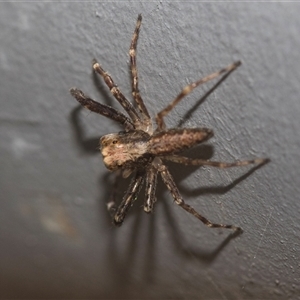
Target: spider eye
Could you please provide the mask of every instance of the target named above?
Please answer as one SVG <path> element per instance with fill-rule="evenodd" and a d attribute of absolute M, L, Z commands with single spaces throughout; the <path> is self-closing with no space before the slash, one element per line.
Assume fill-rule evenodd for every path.
<path fill-rule="evenodd" d="M 111 143 L 116 144 L 119 142 L 117 140 L 112 140 L 114 141 Z"/>

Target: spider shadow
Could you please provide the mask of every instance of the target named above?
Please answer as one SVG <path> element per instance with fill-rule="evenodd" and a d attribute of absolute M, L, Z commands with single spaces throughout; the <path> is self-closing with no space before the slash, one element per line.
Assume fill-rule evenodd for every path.
<path fill-rule="evenodd" d="M 81 107 L 83 106 L 79 105 L 78 106 L 74 108 L 71 112 L 70 117 L 70 121 L 72 125 L 73 137 L 75 141 L 76 144 L 83 154 L 91 155 L 95 154 L 99 152 L 98 147 L 99 149 L 99 138 L 87 138 L 80 120 L 80 111 L 84 109 Z"/>

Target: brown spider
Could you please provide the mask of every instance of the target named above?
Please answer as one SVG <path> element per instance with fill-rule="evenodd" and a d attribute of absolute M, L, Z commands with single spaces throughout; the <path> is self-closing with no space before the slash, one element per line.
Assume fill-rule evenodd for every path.
<path fill-rule="evenodd" d="M 236 226 L 213 223 L 201 215 L 193 208 L 184 202 L 174 181 L 163 161 L 170 161 L 187 165 L 208 166 L 223 168 L 253 164 L 264 164 L 269 160 L 258 158 L 250 160 L 227 163 L 188 158 L 178 154 L 184 150 L 206 141 L 213 136 L 213 130 L 206 128 L 177 128 L 167 129 L 163 118 L 188 94 L 198 86 L 211 80 L 225 73 L 229 74 L 242 63 L 238 61 L 214 73 L 186 86 L 170 104 L 156 115 L 156 128 L 154 129 L 150 116 L 139 92 L 136 62 L 136 49 L 142 17 L 139 13 L 129 51 L 132 83 L 132 93 L 137 109 L 126 99 L 111 77 L 100 65 L 97 61 L 93 59 L 93 68 L 103 79 L 113 95 L 126 111 L 129 117 L 109 106 L 94 101 L 77 88 L 71 88 L 70 92 L 83 107 L 120 123 L 124 128 L 123 132 L 108 134 L 100 138 L 100 147 L 104 163 L 109 170 L 122 172 L 123 177 L 128 177 L 132 172 L 134 175 L 127 192 L 117 209 L 113 198 L 107 205 L 108 209 L 112 214 L 114 224 L 120 226 L 123 222 L 128 211 L 137 197 L 142 186 L 146 181 L 146 194 L 144 204 L 144 211 L 148 213 L 152 212 L 156 201 L 155 194 L 158 172 L 161 177 L 177 204 L 200 220 L 209 227 L 217 227 L 241 230 L 241 228 Z"/>

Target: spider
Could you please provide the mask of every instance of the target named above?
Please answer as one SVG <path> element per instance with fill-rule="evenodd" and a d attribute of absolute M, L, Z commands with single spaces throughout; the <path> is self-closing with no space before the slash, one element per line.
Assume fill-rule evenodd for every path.
<path fill-rule="evenodd" d="M 142 17 L 139 13 L 131 42 L 129 53 L 130 59 L 131 82 L 132 94 L 135 105 L 128 101 L 114 82 L 112 78 L 94 58 L 93 63 L 93 70 L 101 76 L 115 98 L 121 105 L 126 112 L 128 116 L 111 107 L 97 102 L 87 96 L 80 90 L 76 88 L 71 88 L 70 93 L 82 106 L 94 112 L 120 123 L 125 131 L 105 135 L 100 138 L 100 148 L 106 168 L 111 171 L 117 171 L 125 178 L 132 174 L 134 174 L 126 194 L 117 208 L 114 198 L 106 206 L 112 215 L 114 225 L 121 226 L 130 208 L 137 197 L 145 182 L 145 198 L 143 207 L 145 212 L 152 213 L 156 199 L 155 195 L 158 173 L 161 178 L 173 197 L 176 204 L 197 218 L 209 227 L 218 228 L 225 228 L 242 231 L 240 227 L 229 225 L 213 223 L 198 212 L 184 201 L 164 161 L 169 161 L 185 165 L 204 166 L 211 166 L 219 168 L 224 168 L 266 163 L 269 159 L 259 158 L 251 160 L 237 161 L 229 163 L 190 158 L 180 155 L 182 151 L 204 142 L 213 137 L 213 130 L 206 128 L 175 128 L 167 129 L 164 118 L 182 99 L 197 87 L 223 74 L 229 74 L 241 64 L 239 60 L 222 69 L 184 87 L 174 100 L 156 115 L 154 125 L 140 94 L 138 86 L 138 76 L 136 62 L 136 51 Z"/>

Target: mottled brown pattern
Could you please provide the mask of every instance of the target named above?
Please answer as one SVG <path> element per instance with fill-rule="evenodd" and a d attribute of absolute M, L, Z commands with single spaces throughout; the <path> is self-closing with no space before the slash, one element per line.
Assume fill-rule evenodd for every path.
<path fill-rule="evenodd" d="M 153 135 L 148 144 L 148 149 L 149 153 L 159 156 L 162 156 L 181 151 L 190 148 L 195 145 L 204 142 L 213 136 L 213 131 L 209 129 L 205 128 L 187 128 L 183 129 L 171 129 L 164 131 L 159 132 Z"/>
<path fill-rule="evenodd" d="M 129 52 L 130 60 L 132 94 L 135 106 L 130 103 L 116 85 L 111 77 L 100 65 L 97 61 L 93 59 L 93 70 L 101 76 L 115 98 L 121 105 L 129 117 L 109 106 L 101 104 L 86 96 L 83 92 L 76 88 L 72 88 L 70 92 L 81 105 L 94 112 L 98 113 L 119 123 L 125 128 L 123 132 L 107 134 L 100 139 L 100 147 L 104 163 L 109 170 L 117 172 L 118 176 L 122 174 L 124 178 L 134 174 L 129 187 L 119 206 L 116 205 L 115 197 L 117 186 L 117 181 L 115 181 L 113 193 L 108 202 L 107 207 L 113 217 L 114 224 L 120 226 L 123 222 L 129 209 L 137 198 L 142 186 L 146 181 L 144 211 L 148 213 L 152 213 L 156 200 L 155 193 L 157 181 L 157 175 L 160 174 L 163 181 L 178 205 L 209 227 L 227 228 L 241 231 L 241 227 L 214 223 L 205 218 L 189 205 L 185 203 L 164 161 L 170 161 L 181 164 L 201 166 L 205 165 L 220 168 L 243 166 L 254 164 L 264 164 L 270 160 L 259 158 L 248 160 L 231 162 L 231 163 L 188 158 L 180 155 L 183 150 L 204 142 L 213 136 L 213 131 L 207 128 L 179 128 L 167 129 L 163 118 L 188 94 L 198 86 L 224 74 L 224 79 L 242 63 L 238 61 L 222 69 L 186 86 L 168 106 L 157 114 L 155 119 L 156 127 L 152 122 L 147 109 L 140 95 L 138 87 L 138 74 L 136 64 L 136 49 L 142 18 L 139 14 L 131 43 Z"/>

